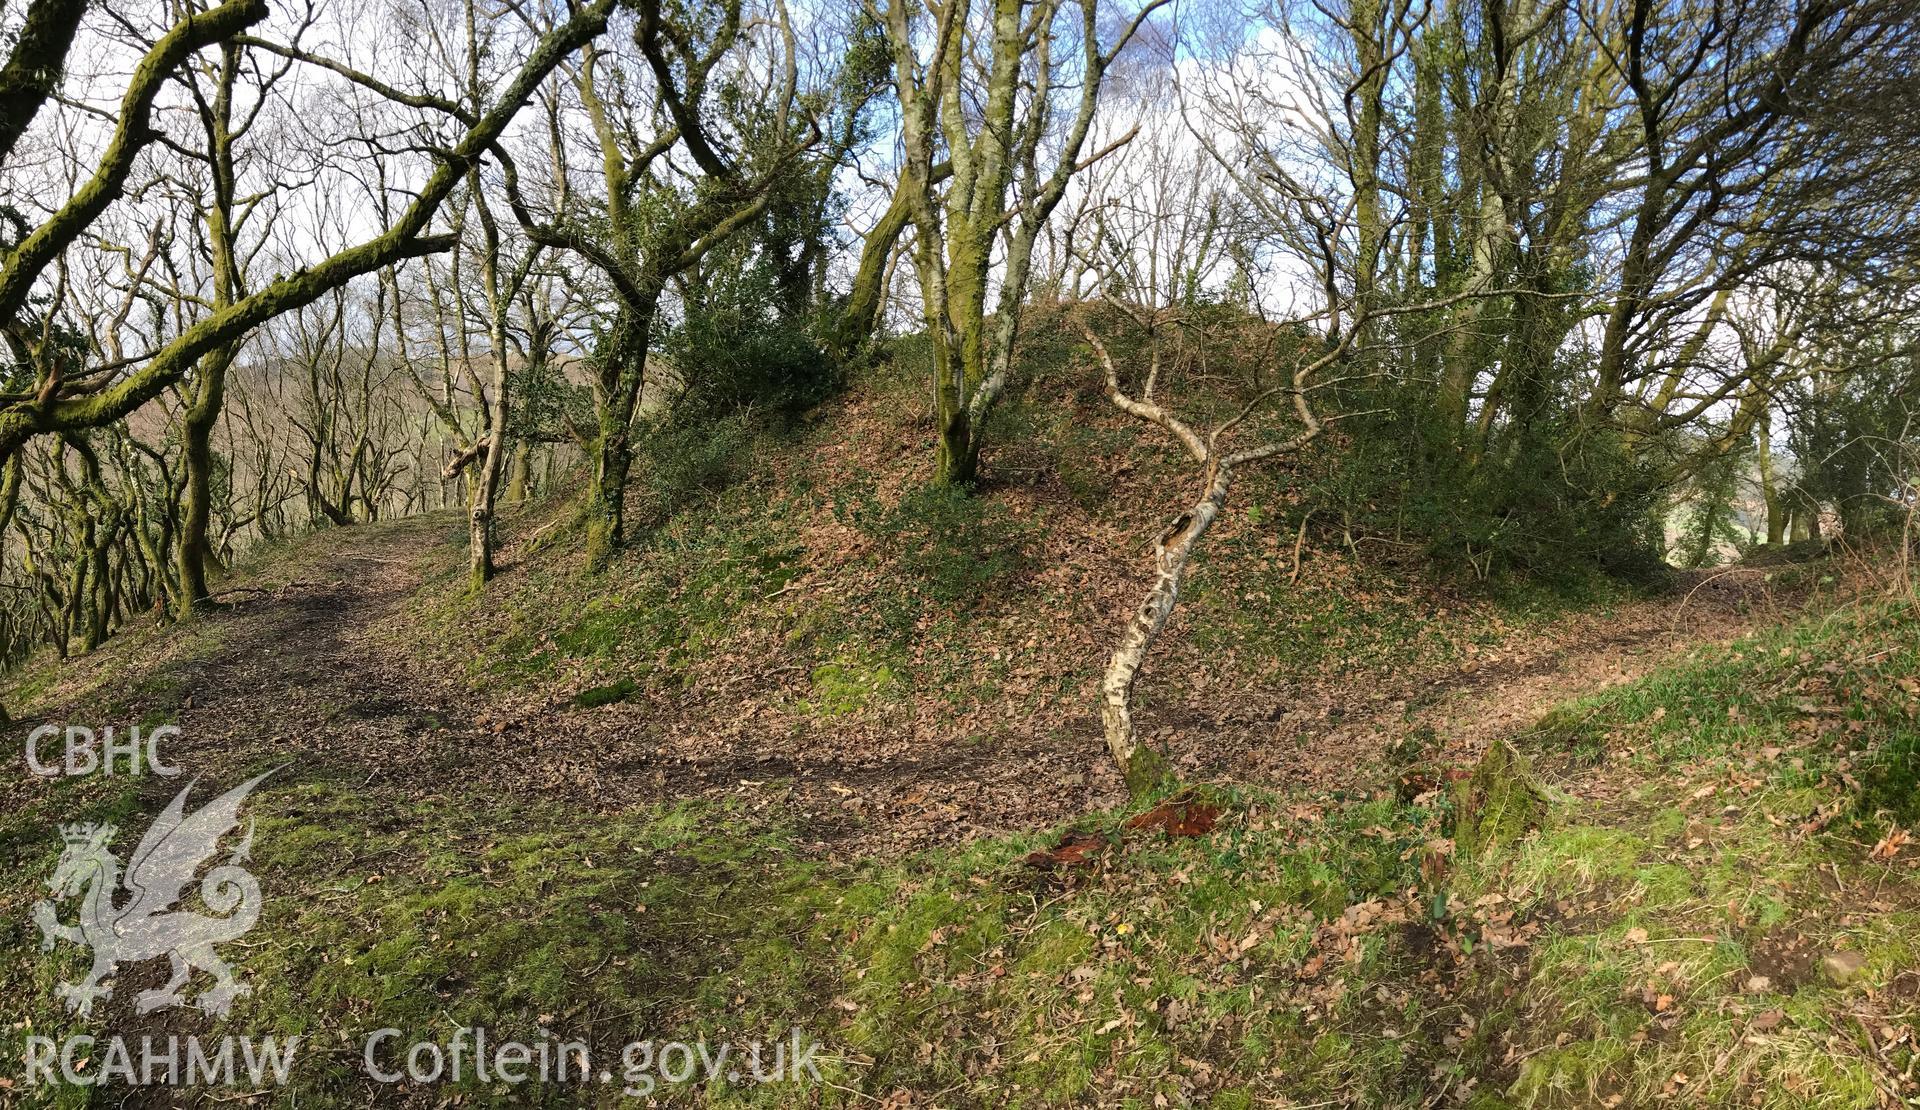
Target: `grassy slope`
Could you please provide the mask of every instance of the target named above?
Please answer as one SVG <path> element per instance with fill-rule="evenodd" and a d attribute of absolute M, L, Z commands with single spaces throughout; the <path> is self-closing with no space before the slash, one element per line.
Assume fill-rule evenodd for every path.
<path fill-rule="evenodd" d="M 990 845 L 897 871 L 870 895 L 874 922 L 847 925 L 839 995 L 855 1004 L 842 1036 L 874 1059 L 868 1083 L 1038 1103 L 1123 1097 L 1236 1105 L 1273 1097 L 1363 1105 L 1423 1105 L 1444 1089 L 1486 1105 L 1640 1105 L 1664 1098 L 1701 1105 L 1862 1106 L 1913 1093 L 1916 923 L 1915 853 L 1868 858 L 1890 816 L 1868 810 L 1874 800 L 1911 803 L 1920 627 L 1912 610 L 1867 607 L 1715 651 L 1586 704 L 1562 708 L 1521 744 L 1566 775 L 1546 830 L 1482 859 L 1435 866 L 1446 806 L 1240 795 L 1211 837 L 1170 843 L 1138 836 L 1124 852 L 1065 889 L 1038 884 L 1014 861 L 1026 842 Z M 1864 972 L 1845 987 L 1827 982 L 1817 962 L 1842 948 L 1864 955 Z M 1592 737 L 1605 736 L 1613 755 L 1599 768 L 1568 761 Z"/>
<path fill-rule="evenodd" d="M 353 1050 L 362 1032 L 388 1025 L 431 1037 L 467 1021 L 528 1039 L 545 1027 L 605 1049 L 633 1036 L 777 1038 L 795 1021 L 831 1045 L 825 1084 L 804 1094 L 836 1105 L 905 1088 L 956 1105 L 1207 1101 L 1424 1105 L 1444 1089 L 1482 1105 L 1688 1105 L 1871 1106 L 1892 1093 L 1912 1096 L 1916 852 L 1869 857 L 1893 819 L 1911 820 L 1920 623 L 1911 607 L 1862 605 L 1698 656 L 1592 701 L 1558 708 L 1518 743 L 1556 788 L 1548 827 L 1481 860 L 1446 860 L 1447 801 L 1214 792 L 1226 810 L 1212 834 L 1188 840 L 1121 830 L 1125 813 L 1094 813 L 1075 826 L 1125 838 L 1090 871 L 1062 878 L 1021 862 L 1053 834 L 996 839 L 883 864 L 805 862 L 785 829 L 720 805 L 652 809 L 589 820 L 554 803 L 518 803 L 483 790 L 394 807 L 343 782 L 311 781 L 261 794 L 258 867 L 276 902 L 245 961 L 260 992 L 225 1029 L 319 1037 L 296 1077 L 306 1106 L 362 1101 Z M 29 949 L 24 908 L 47 865 L 46 812 L 71 817 L 78 799 L 62 797 L 7 816 L 5 1037 L 69 1025 L 51 1005 L 51 983 L 79 970 L 71 948 L 51 959 Z M 676 1091 L 721 1103 L 790 1104 L 790 1087 Z M 473 1085 L 470 1097 L 575 1104 L 577 1093 Z M 1841 948 L 1862 953 L 1865 970 L 1846 986 L 1829 983 L 1818 961 Z M 109 816 L 130 797 L 93 779 L 87 805 Z"/>

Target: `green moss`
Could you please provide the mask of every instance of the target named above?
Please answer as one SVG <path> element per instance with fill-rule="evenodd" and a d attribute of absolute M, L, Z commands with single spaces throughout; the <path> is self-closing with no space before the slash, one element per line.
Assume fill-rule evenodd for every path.
<path fill-rule="evenodd" d="M 822 716 L 839 717 L 857 713 L 893 691 L 897 682 L 895 670 L 886 663 L 835 662 L 814 668 L 811 677 L 813 696 L 806 705 L 809 710 Z"/>
<path fill-rule="evenodd" d="M 1651 908 L 1683 904 L 1695 896 L 1695 877 L 1693 872 L 1684 867 L 1668 864 L 1654 864 L 1636 869 L 1634 876 L 1637 900 Z"/>
<path fill-rule="evenodd" d="M 1454 788 L 1454 840 L 1458 851 L 1470 855 L 1515 842 L 1541 824 L 1547 812 L 1546 797 L 1532 780 L 1530 765 L 1508 743 L 1501 741 L 1490 746 L 1469 777 Z"/>
<path fill-rule="evenodd" d="M 1521 845 L 1510 862 L 1513 887 L 1543 896 L 1561 896 L 1588 892 L 1603 884 L 1627 882 L 1632 877 L 1646 848 L 1645 842 L 1627 830 L 1592 825 L 1570 825 L 1546 829 Z"/>
<path fill-rule="evenodd" d="M 614 683 L 588 688 L 575 695 L 572 702 L 577 706 L 583 708 L 596 708 L 626 700 L 638 690 L 638 684 L 630 679 L 622 679 Z"/>
<path fill-rule="evenodd" d="M 1902 824 L 1920 823 L 1920 726 L 1909 723 L 1904 727 L 1890 729 L 1884 740 L 1869 757 L 1860 777 L 1862 808 L 1869 813 L 1883 812 Z"/>
<path fill-rule="evenodd" d="M 1540 718 L 1526 736 L 1526 741 L 1546 750 L 1563 751 L 1578 761 L 1590 764 L 1599 762 L 1605 757 L 1607 748 L 1605 730 L 1597 721 L 1597 706 L 1580 702 L 1572 702 L 1556 707 Z"/>
<path fill-rule="evenodd" d="M 1670 806 L 1660 810 L 1649 819 L 1647 827 L 1647 839 L 1652 843 L 1664 845 L 1673 845 L 1682 839 L 1688 822 L 1688 816 L 1686 811 L 1676 806 Z"/>

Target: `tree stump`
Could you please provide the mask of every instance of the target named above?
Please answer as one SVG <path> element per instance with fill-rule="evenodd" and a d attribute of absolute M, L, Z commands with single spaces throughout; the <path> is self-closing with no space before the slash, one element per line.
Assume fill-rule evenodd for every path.
<path fill-rule="evenodd" d="M 1544 793 L 1532 780 L 1529 764 L 1506 740 L 1496 741 L 1485 753 L 1470 776 L 1453 784 L 1454 837 L 1457 855 L 1476 855 L 1492 847 L 1512 843 L 1543 822 L 1548 804 Z"/>

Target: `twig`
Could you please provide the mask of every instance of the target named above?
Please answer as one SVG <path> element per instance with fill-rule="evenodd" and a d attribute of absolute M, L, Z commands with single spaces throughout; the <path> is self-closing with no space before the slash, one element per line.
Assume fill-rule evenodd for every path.
<path fill-rule="evenodd" d="M 562 522 L 557 518 L 536 529 L 522 542 L 522 546 L 532 551 L 543 535 L 554 529 Z"/>
<path fill-rule="evenodd" d="M 1298 529 L 1293 554 L 1293 564 L 1289 579 L 1289 586 L 1296 584 L 1301 570 L 1304 541 L 1308 524 L 1312 514 L 1310 509 L 1302 518 Z"/>
<path fill-rule="evenodd" d="M 863 1100 L 879 1104 L 882 1100 L 873 1096 L 852 1088 L 839 1085 L 823 1078 L 821 1081 L 824 1085 L 855 1096 Z"/>

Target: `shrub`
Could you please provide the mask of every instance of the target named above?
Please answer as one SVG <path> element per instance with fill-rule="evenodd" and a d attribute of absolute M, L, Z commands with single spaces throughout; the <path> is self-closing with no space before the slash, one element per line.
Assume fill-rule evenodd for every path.
<path fill-rule="evenodd" d="M 686 302 L 683 320 L 664 335 L 661 352 L 680 378 L 684 389 L 673 405 L 675 419 L 711 419 L 746 412 L 763 413 L 785 421 L 827 399 L 844 383 L 840 372 L 808 330 L 806 319 L 779 314 L 772 279 L 763 267 L 754 266 L 737 275 L 712 275 L 698 297 Z"/>
<path fill-rule="evenodd" d="M 646 524 L 657 525 L 700 498 L 716 493 L 735 482 L 750 466 L 756 427 L 750 413 L 738 411 L 704 421 L 683 416 L 665 421 L 642 439 L 636 453 L 636 483 L 640 506 L 637 519 Z"/>

